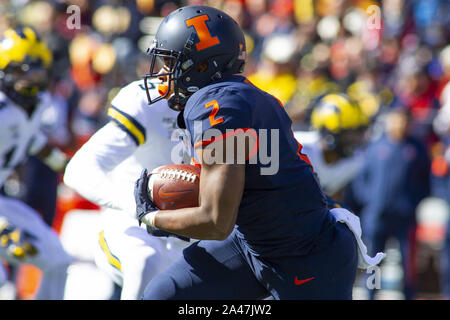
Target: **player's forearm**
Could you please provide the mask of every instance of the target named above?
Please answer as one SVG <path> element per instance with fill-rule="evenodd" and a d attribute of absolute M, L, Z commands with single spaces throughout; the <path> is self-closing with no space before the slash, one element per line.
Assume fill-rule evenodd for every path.
<path fill-rule="evenodd" d="M 235 218 L 225 223 L 219 221 L 219 219 L 215 219 L 213 212 L 201 207 L 195 207 L 191 208 L 186 208 L 175 210 L 161 210 L 157 212 L 153 222 L 148 221 L 149 217 L 145 216 L 142 220 L 145 224 L 154 223 L 155 227 L 191 238 L 205 240 L 222 240 L 226 239 L 233 229 L 235 222 Z"/>
<path fill-rule="evenodd" d="M 103 197 L 103 191 L 105 190 L 105 186 L 106 175 L 103 171 L 98 169 L 94 162 L 89 161 L 85 158 L 80 160 L 80 154 L 76 154 L 67 165 L 63 180 L 66 185 L 88 200 L 99 205 L 105 205 L 107 201 L 101 201 L 108 197 Z"/>
<path fill-rule="evenodd" d="M 109 123 L 98 131 L 77 151 L 68 164 L 64 176 L 64 183 L 88 200 L 100 206 L 115 209 L 119 209 L 128 212 L 134 217 L 135 213 L 135 204 L 133 193 L 134 181 L 129 179 L 113 182 L 109 175 L 114 169 L 134 152 L 136 148 L 133 141 L 115 125 Z"/>
<path fill-rule="evenodd" d="M 198 239 L 211 240 L 222 240 L 226 239 L 233 229 L 236 221 L 239 206 L 242 198 L 245 179 L 245 165 L 231 165 L 221 164 L 223 165 L 203 166 L 200 181 L 200 191 L 201 198 L 199 207 L 159 211 L 154 215 L 144 217 L 150 221 L 143 220 L 143 222 L 164 230 L 189 237 Z"/>
<path fill-rule="evenodd" d="M 126 185 L 125 182 L 121 184 L 114 184 L 108 176 L 107 171 L 99 165 L 96 159 L 92 159 L 89 155 L 76 154 L 68 164 L 64 176 L 64 183 L 83 197 L 88 200 L 102 207 L 129 211 L 134 214 L 135 206 L 132 192 L 133 184 Z"/>

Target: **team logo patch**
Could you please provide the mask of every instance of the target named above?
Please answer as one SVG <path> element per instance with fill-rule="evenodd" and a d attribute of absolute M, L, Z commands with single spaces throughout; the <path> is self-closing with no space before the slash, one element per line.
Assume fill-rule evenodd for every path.
<path fill-rule="evenodd" d="M 197 34 L 200 41 L 196 45 L 197 52 L 221 43 L 217 36 L 212 36 L 205 22 L 210 20 L 208 15 L 204 14 L 187 20 L 185 22 L 188 27 L 193 27 Z"/>

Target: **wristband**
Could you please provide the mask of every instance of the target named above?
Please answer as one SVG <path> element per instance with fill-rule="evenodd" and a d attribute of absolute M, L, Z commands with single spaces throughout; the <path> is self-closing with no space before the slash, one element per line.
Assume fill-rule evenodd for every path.
<path fill-rule="evenodd" d="M 143 217 L 142 217 L 141 221 L 145 223 L 147 225 L 151 227 L 155 227 L 155 223 L 156 213 L 160 211 L 158 209 L 147 214 Z"/>

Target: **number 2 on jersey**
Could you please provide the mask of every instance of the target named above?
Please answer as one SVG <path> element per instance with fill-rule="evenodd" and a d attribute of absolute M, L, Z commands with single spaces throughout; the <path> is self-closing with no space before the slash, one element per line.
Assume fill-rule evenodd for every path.
<path fill-rule="evenodd" d="M 205 108 L 208 108 L 213 107 L 213 108 L 209 116 L 209 119 L 211 127 L 224 121 L 222 117 L 218 118 L 215 118 L 220 108 L 218 103 L 216 99 L 212 101 L 205 104 Z"/>

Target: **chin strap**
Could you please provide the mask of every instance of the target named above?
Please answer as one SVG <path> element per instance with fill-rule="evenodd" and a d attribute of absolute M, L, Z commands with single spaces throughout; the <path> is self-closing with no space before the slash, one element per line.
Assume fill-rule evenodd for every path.
<path fill-rule="evenodd" d="M 186 125 L 184 119 L 184 109 L 178 114 L 177 119 L 177 126 L 181 129 L 186 129 Z"/>

